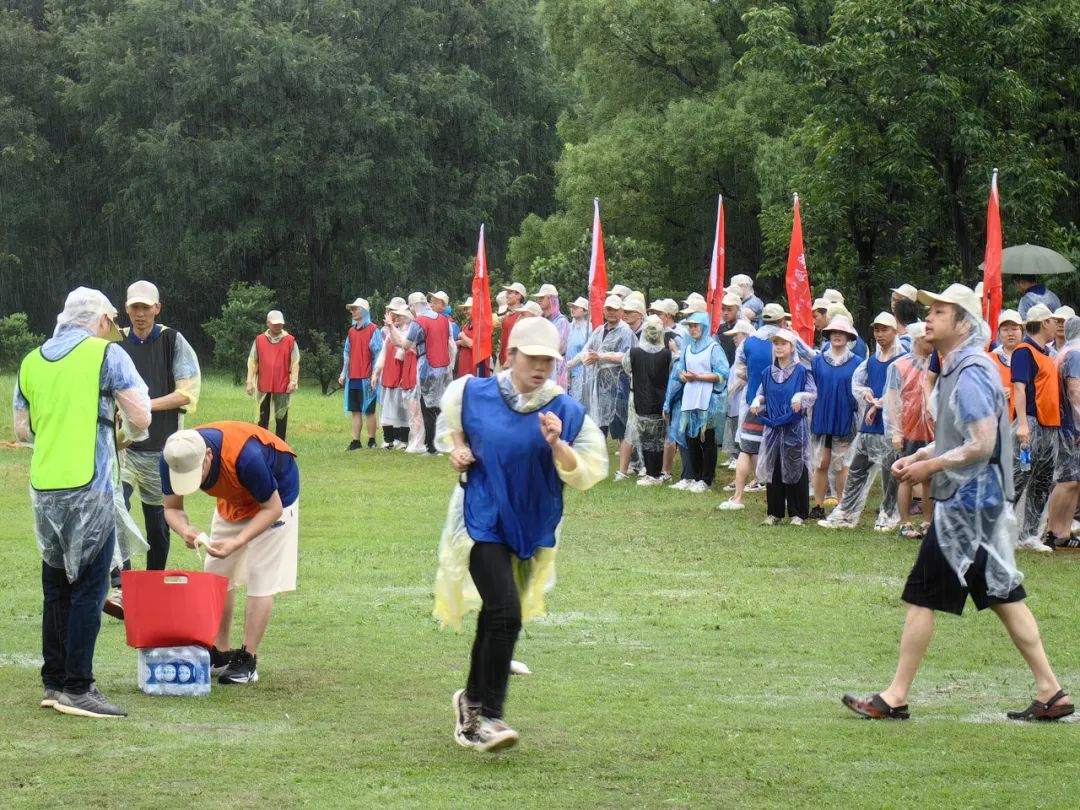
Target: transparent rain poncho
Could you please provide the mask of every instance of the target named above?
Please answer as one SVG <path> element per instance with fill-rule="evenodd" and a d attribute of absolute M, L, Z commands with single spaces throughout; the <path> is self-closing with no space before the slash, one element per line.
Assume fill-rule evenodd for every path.
<path fill-rule="evenodd" d="M 1061 382 L 1061 391 L 1062 423 L 1058 438 L 1058 449 L 1055 470 L 1055 481 L 1073 481 L 1080 480 L 1080 350 L 1080 318 L 1074 317 L 1067 320 L 1065 326 L 1066 343 L 1056 358 L 1056 362 Z"/>
<path fill-rule="evenodd" d="M 615 419 L 619 398 L 623 367 L 618 363 L 598 362 L 584 367 L 583 392 L 583 402 L 590 417 L 602 428 L 610 426 Z M 602 325 L 593 330 L 579 356 L 583 361 L 590 351 L 602 354 L 622 354 L 628 352 L 636 342 L 630 327 L 621 321 L 605 333 L 606 326 Z M 624 407 L 627 400 L 623 399 Z"/>
<path fill-rule="evenodd" d="M 765 372 L 770 377 L 759 384 L 754 404 L 762 409 L 759 416 L 764 426 L 757 462 L 756 474 L 759 481 L 778 484 L 795 484 L 810 470 L 811 456 L 809 425 L 809 412 L 817 396 L 817 388 L 812 374 L 803 366 L 794 360 L 784 368 L 772 362 Z M 774 472 L 779 461 L 782 481 L 774 481 Z M 797 402 L 800 411 L 793 410 Z"/>
<path fill-rule="evenodd" d="M 638 414 L 634 406 L 633 392 L 629 402 L 629 413 L 626 440 L 640 448 L 644 452 L 662 452 L 667 431 L 662 413 L 650 414 Z M 664 344 L 664 331 L 661 321 L 655 316 L 648 316 L 637 348 L 652 355 L 664 352 L 669 359 L 667 366 L 670 373 L 670 352 Z M 640 385 L 646 385 L 645 380 L 635 380 L 632 369 L 631 352 L 626 352 L 622 360 L 622 368 L 630 378 L 632 392 Z M 662 406 L 666 389 L 667 378 L 665 375 L 664 386 L 658 390 L 650 392 L 649 399 L 655 399 Z"/>
<path fill-rule="evenodd" d="M 850 375 L 859 364 L 852 361 L 855 356 L 849 346 L 836 355 L 831 348 L 823 349 L 813 361 L 812 365 L 822 401 L 816 403 L 811 418 L 811 461 L 813 469 L 818 469 L 822 464 L 826 450 L 830 451 L 829 475 L 831 480 L 849 465 L 852 458 L 856 428 L 856 406 L 852 404 L 850 413 L 844 420 L 848 425 L 848 430 L 840 436 L 833 432 L 813 433 L 814 422 L 819 420 L 825 423 L 834 422 L 833 429 L 840 429 L 840 419 L 828 419 L 826 415 L 837 416 L 842 412 L 847 413 L 847 405 L 840 407 L 843 403 L 855 403 L 850 394 Z M 846 376 L 847 383 L 845 391 L 828 390 L 828 382 L 823 383 L 822 379 L 832 378 L 831 369 L 841 369 Z M 819 414 L 819 409 L 826 409 Z"/>
<path fill-rule="evenodd" d="M 896 445 L 912 441 L 928 442 L 933 440 L 933 423 L 926 394 L 928 387 L 930 354 L 922 357 L 912 353 L 899 359 L 889 367 L 884 397 L 883 419 L 886 437 L 895 449 L 901 449 Z"/>
<path fill-rule="evenodd" d="M 566 356 L 568 361 L 578 357 L 587 342 L 590 335 L 589 325 L 587 319 L 583 318 L 571 321 L 566 347 Z M 585 375 L 585 367 L 578 362 L 568 370 L 568 392 L 575 400 L 583 401 L 583 390 Z"/>
<path fill-rule="evenodd" d="M 944 358 L 941 373 L 931 396 L 930 407 L 936 428 L 936 442 L 928 447 L 928 455 L 938 457 L 946 467 L 934 477 L 932 491 L 935 502 L 933 521 L 939 548 L 961 582 L 980 549 L 987 553 L 986 576 L 987 593 L 1004 599 L 1024 578 L 1016 567 L 1013 547 L 1017 523 L 1010 501 L 1012 497 L 1011 469 L 1012 441 L 1000 376 L 984 349 L 989 335 L 979 320 L 966 313 L 960 327 L 968 331 L 963 343 Z"/>

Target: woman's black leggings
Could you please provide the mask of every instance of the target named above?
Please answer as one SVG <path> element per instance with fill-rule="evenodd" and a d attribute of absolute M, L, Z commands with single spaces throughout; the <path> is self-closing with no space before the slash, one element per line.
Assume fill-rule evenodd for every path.
<path fill-rule="evenodd" d="M 696 479 L 703 481 L 709 486 L 714 482 L 717 460 L 717 448 L 715 442 L 715 430 L 711 428 L 705 432 L 703 439 L 696 436 L 687 435 L 687 450 Z"/>
<path fill-rule="evenodd" d="M 466 689 L 466 700 L 473 705 L 480 705 L 482 716 L 494 719 L 502 718 L 514 648 L 521 628 L 521 607 L 512 564 L 513 553 L 504 544 L 491 542 L 475 542 L 471 551 L 469 570 L 482 600 L 471 657 L 471 662 Z"/>

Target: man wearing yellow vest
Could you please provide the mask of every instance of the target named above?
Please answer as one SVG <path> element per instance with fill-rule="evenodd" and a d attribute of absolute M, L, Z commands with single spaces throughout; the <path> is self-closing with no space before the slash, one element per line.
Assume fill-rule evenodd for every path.
<path fill-rule="evenodd" d="M 126 713 L 106 700 L 96 686 L 93 671 L 93 656 L 112 564 L 115 539 L 115 417 L 117 404 L 133 432 L 144 435 L 151 421 L 149 392 L 128 354 L 108 341 L 120 339 L 114 307 L 100 291 L 81 287 L 69 293 L 52 338 L 26 356 L 21 364 L 13 398 L 15 437 L 34 446 L 30 469 L 30 492 L 35 518 L 35 530 L 42 561 L 43 616 L 42 621 L 43 682 L 45 693 L 40 705 L 67 714 L 96 718 L 124 717 Z"/>

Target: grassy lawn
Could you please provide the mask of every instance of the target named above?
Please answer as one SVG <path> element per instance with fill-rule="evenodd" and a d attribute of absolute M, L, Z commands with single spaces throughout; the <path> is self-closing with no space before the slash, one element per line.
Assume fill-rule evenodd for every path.
<path fill-rule="evenodd" d="M 299 591 L 280 598 L 259 658 L 260 683 L 249 687 L 216 687 L 208 699 L 152 698 L 137 691 L 135 651 L 125 646 L 122 624 L 106 617 L 97 647 L 96 675 L 103 692 L 131 714 L 117 723 L 87 721 L 40 709 L 40 569 L 26 487 L 29 452 L 0 448 L 0 566 L 6 573 L 0 608 L 0 807 L 58 806 L 462 807 L 1076 807 L 1079 772 L 1072 725 L 1011 725 L 1003 712 L 1026 705 L 1034 693 L 1026 667 L 992 614 L 944 617 L 911 698 L 913 721 L 886 723 L 859 721 L 838 703 L 843 690 L 880 690 L 891 677 L 903 614 L 898 595 L 917 545 L 864 528 L 847 534 L 787 527 L 763 530 L 764 495 L 742 513 L 717 512 L 720 493 L 697 495 L 607 481 L 589 493 L 569 493 L 559 575 L 546 620 L 528 625 L 516 653 L 537 674 L 512 680 L 507 715 L 523 741 L 504 755 L 477 755 L 453 744 L 450 694 L 464 682 L 472 624 L 460 635 L 436 630 L 430 616 L 434 553 L 454 476 L 446 460 L 377 451 L 343 452 L 349 437 L 339 398 L 322 398 L 309 387 L 294 398 L 289 439 L 300 456 L 303 507 Z M 1075 604 L 1080 558 L 1061 553 L 1052 558 L 1025 554 L 1020 561 L 1051 658 L 1063 682 L 1080 692 Z M 223 418 L 250 419 L 254 409 L 239 389 L 217 378 L 207 383 L 196 423 Z M 213 502 L 200 495 L 188 501 L 193 520 L 208 522 Z M 172 565 L 194 569 L 197 557 L 174 538 Z M 0 411 L 0 439 L 12 436 L 7 404 Z M 11 377 L 2 377 L 0 388 L 10 403 Z"/>

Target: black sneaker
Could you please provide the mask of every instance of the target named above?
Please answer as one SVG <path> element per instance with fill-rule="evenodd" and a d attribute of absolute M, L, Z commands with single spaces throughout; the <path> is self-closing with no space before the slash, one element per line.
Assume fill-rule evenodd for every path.
<path fill-rule="evenodd" d="M 810 511 L 808 517 L 809 520 L 822 520 L 826 518 L 826 514 L 822 506 L 814 506 Z"/>
<path fill-rule="evenodd" d="M 347 452 L 352 451 L 363 449 L 363 445 L 362 441 L 358 440 L 352 440 L 347 448 Z"/>
<path fill-rule="evenodd" d="M 1052 531 L 1047 531 L 1042 539 L 1042 543 L 1050 549 L 1055 550 L 1059 544 L 1059 540 Z M 1061 540 L 1062 545 L 1065 541 Z"/>
<path fill-rule="evenodd" d="M 238 651 L 234 649 L 223 652 L 219 650 L 215 646 L 210 648 L 210 660 L 211 664 L 210 671 L 212 677 L 217 677 L 227 669 L 233 658 Z"/>
<path fill-rule="evenodd" d="M 367 445 L 368 450 L 369 449 L 376 449 L 376 442 L 374 438 L 369 438 Z"/>
<path fill-rule="evenodd" d="M 226 668 L 220 675 L 218 679 L 220 684 L 241 684 L 258 682 L 258 675 L 256 669 L 257 656 L 248 652 L 244 646 L 233 652 L 232 657 Z"/>

